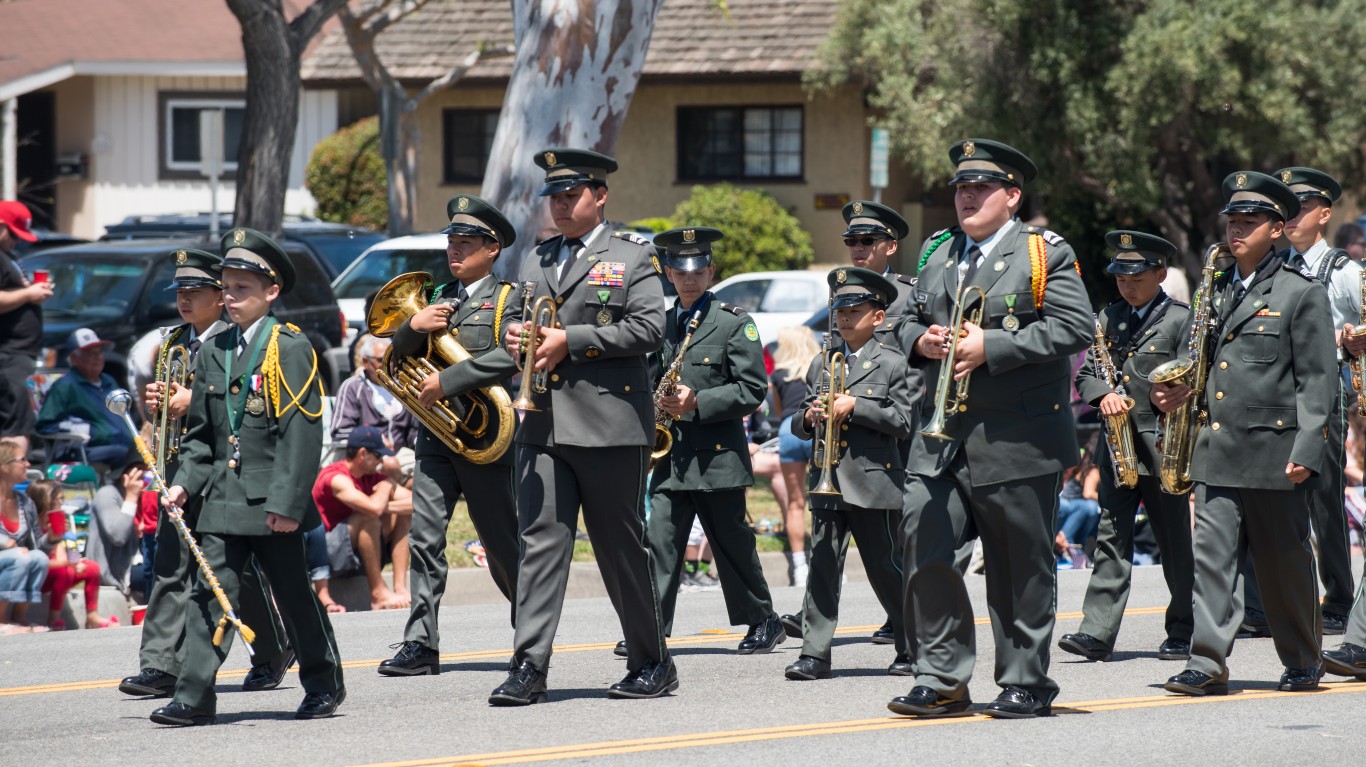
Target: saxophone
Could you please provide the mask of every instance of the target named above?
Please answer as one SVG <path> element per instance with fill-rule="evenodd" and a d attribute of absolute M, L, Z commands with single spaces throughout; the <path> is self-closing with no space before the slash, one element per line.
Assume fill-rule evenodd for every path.
<path fill-rule="evenodd" d="M 1124 401 L 1126 412 L 1110 416 L 1103 416 L 1103 427 L 1111 461 L 1116 487 L 1133 489 L 1138 483 L 1138 461 L 1134 445 L 1133 426 L 1127 411 L 1135 405 L 1134 401 L 1127 393 L 1106 347 L 1104 333 L 1097 314 L 1095 321 L 1095 338 L 1092 354 L 1095 363 L 1107 385 Z"/>
<path fill-rule="evenodd" d="M 653 469 L 657 462 L 670 452 L 673 442 L 671 430 L 673 424 L 679 417 L 664 410 L 660 405 L 662 399 L 676 394 L 681 377 L 682 363 L 695 331 L 699 325 L 706 302 L 704 299 L 695 309 L 688 323 L 688 330 L 668 368 L 664 372 L 653 396 L 653 401 L 655 408 L 655 443 L 650 455 L 649 468 Z"/>
<path fill-rule="evenodd" d="M 1366 391 L 1363 392 L 1364 382 L 1363 367 L 1364 363 L 1362 355 L 1355 357 L 1350 357 L 1349 364 L 1351 385 L 1358 394 L 1357 405 L 1357 416 L 1366 416 Z M 1361 270 L 1359 282 L 1360 297 L 1360 326 L 1354 330 L 1354 335 L 1361 335 L 1366 334 L 1366 270 Z"/>
<path fill-rule="evenodd" d="M 1160 417 L 1158 428 L 1158 448 L 1160 455 L 1159 477 L 1162 490 L 1170 494 L 1185 495 L 1192 489 L 1191 463 L 1195 442 L 1208 417 L 1204 396 L 1210 362 L 1210 344 L 1217 321 L 1211 310 L 1215 262 L 1218 257 L 1229 252 L 1228 244 L 1216 243 L 1207 249 L 1203 261 L 1201 281 L 1192 299 L 1191 320 L 1187 357 L 1172 360 L 1154 368 L 1147 378 L 1153 383 L 1185 383 L 1191 389 L 1189 398 L 1179 408 Z"/>

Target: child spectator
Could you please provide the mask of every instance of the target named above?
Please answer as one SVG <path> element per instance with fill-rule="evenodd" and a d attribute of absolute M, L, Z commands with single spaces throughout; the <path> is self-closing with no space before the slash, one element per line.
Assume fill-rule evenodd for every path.
<path fill-rule="evenodd" d="M 781 419 L 779 430 L 779 458 L 783 484 L 787 492 L 787 502 L 784 512 L 784 524 L 792 557 L 791 585 L 803 587 L 807 584 L 808 564 L 805 548 L 806 480 L 807 465 L 811 455 L 811 443 L 796 436 L 791 429 L 792 418 L 801 408 L 808 393 L 805 375 L 812 359 L 820 350 L 807 327 L 798 326 L 781 329 L 778 334 L 773 371 L 769 379 L 777 414 Z"/>
<path fill-rule="evenodd" d="M 51 480 L 35 480 L 28 485 L 25 491 L 34 504 L 43 530 L 48 539 L 54 542 L 49 553 L 50 564 L 43 590 L 50 592 L 48 626 L 54 631 L 67 629 L 61 615 L 67 593 L 78 583 L 83 583 L 86 613 L 84 628 L 91 629 L 118 626 L 118 617 L 106 618 L 99 613 L 100 568 L 98 563 L 79 557 L 74 549 L 65 545 L 64 535 L 67 531 L 66 518 L 61 508 L 63 498 L 60 484 Z"/>

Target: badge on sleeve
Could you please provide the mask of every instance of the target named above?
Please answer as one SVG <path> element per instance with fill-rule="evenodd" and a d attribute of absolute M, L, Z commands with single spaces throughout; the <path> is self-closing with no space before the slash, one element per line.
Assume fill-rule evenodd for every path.
<path fill-rule="evenodd" d="M 745 326 L 744 333 L 747 339 L 758 342 L 759 338 L 759 334 L 756 326 L 752 321 Z"/>

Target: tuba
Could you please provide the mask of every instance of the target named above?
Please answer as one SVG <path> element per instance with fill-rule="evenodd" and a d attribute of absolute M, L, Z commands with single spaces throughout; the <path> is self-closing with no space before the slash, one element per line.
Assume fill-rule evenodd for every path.
<path fill-rule="evenodd" d="M 976 308 L 966 316 L 966 321 L 980 326 L 986 301 L 985 291 L 979 286 L 964 286 L 960 271 L 960 285 L 949 327 L 949 336 L 947 354 L 941 361 L 935 397 L 935 407 L 930 423 L 919 433 L 924 436 L 942 440 L 953 439 L 945 432 L 947 415 L 959 411 L 968 397 L 971 374 L 966 375 L 956 383 L 953 378 L 959 340 L 964 334 L 964 308 L 974 292 L 979 299 Z"/>
<path fill-rule="evenodd" d="M 1133 489 L 1138 483 L 1138 461 L 1135 449 L 1132 423 L 1127 411 L 1136 403 L 1127 394 L 1105 344 L 1104 334 L 1097 314 L 1095 321 L 1095 339 L 1092 351 L 1093 359 L 1107 385 L 1124 400 L 1127 412 L 1112 416 L 1102 416 L 1102 422 L 1111 461 L 1116 487 Z"/>
<path fill-rule="evenodd" d="M 185 387 L 188 378 L 190 365 L 189 351 L 183 344 L 173 343 L 165 348 L 158 362 L 157 381 L 162 384 L 162 392 L 157 410 L 154 415 L 152 434 L 152 451 L 155 457 L 155 468 L 165 477 L 168 457 L 178 452 L 183 419 L 171 417 L 169 407 L 173 387 Z"/>
<path fill-rule="evenodd" d="M 518 398 L 511 404 L 514 409 L 524 412 L 538 412 L 531 395 L 545 393 L 547 384 L 547 372 L 535 370 L 535 354 L 539 345 L 541 328 L 555 326 L 557 317 L 556 304 L 550 296 L 543 296 L 532 303 L 536 282 L 528 281 L 523 283 L 523 305 L 521 341 L 521 351 L 523 362 Z"/>
<path fill-rule="evenodd" d="M 510 445 L 516 424 L 508 393 L 501 385 L 495 384 L 459 395 L 459 409 L 447 400 L 440 400 L 432 408 L 424 407 L 419 400 L 421 386 L 426 377 L 472 357 L 456 339 L 458 329 L 430 333 L 427 357 L 406 357 L 395 363 L 392 347 L 386 351 L 377 379 L 425 426 L 455 453 L 476 464 L 490 463 L 499 459 Z M 425 271 L 400 275 L 389 281 L 376 295 L 367 318 L 368 331 L 377 337 L 392 337 L 402 323 L 427 306 L 426 291 L 432 280 Z"/>
<path fill-rule="evenodd" d="M 1216 259 L 1230 250 L 1225 243 L 1216 243 L 1208 248 L 1203 260 L 1201 281 L 1192 299 L 1190 332 L 1188 342 L 1188 356 L 1163 363 L 1152 370 L 1147 378 L 1153 383 L 1185 383 L 1191 390 L 1189 398 L 1179 408 L 1159 418 L 1157 441 L 1160 455 L 1159 477 L 1162 490 L 1170 494 L 1185 495 L 1192 489 L 1191 463 L 1195 441 L 1208 416 L 1204 401 L 1204 392 L 1210 364 L 1210 344 L 1217 321 L 1211 310 L 1212 293 Z"/>
<path fill-rule="evenodd" d="M 814 444 L 812 462 L 820 472 L 817 486 L 808 493 L 812 495 L 840 495 L 833 482 L 833 469 L 839 462 L 839 437 L 833 413 L 833 401 L 835 396 L 844 391 L 845 369 L 845 357 L 843 353 L 830 351 L 832 334 L 825 333 L 823 347 L 823 366 L 816 394 L 824 404 L 825 418 Z"/>

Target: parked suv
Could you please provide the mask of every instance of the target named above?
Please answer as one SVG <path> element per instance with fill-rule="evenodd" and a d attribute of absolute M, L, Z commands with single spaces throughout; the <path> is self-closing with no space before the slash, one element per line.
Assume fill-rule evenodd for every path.
<path fill-rule="evenodd" d="M 39 367 L 64 370 L 68 364 L 63 352 L 66 339 L 75 328 L 88 327 L 114 344 L 106 356 L 106 371 L 120 382 L 127 380 L 129 350 L 138 339 L 158 328 L 181 323 L 175 304 L 175 292 L 164 289 L 171 284 L 175 266 L 168 254 L 179 247 L 191 247 L 218 253 L 218 241 L 174 239 L 89 243 L 45 250 L 22 259 L 25 271 L 47 270 L 56 292 L 42 306 L 44 325 L 43 343 L 45 348 Z M 295 265 L 297 277 L 293 291 L 277 300 L 274 310 L 280 321 L 293 323 L 303 331 L 318 352 L 320 371 L 329 392 L 334 391 L 348 366 L 339 366 L 342 319 L 324 269 L 314 253 L 295 241 L 281 243 Z"/>
<path fill-rule="evenodd" d="M 386 235 L 366 228 L 328 222 L 305 216 L 286 216 L 282 225 L 284 240 L 297 242 L 312 252 L 324 269 L 328 281 L 332 280 L 364 251 L 372 245 L 385 239 Z M 128 216 L 122 223 L 106 226 L 106 233 L 100 240 L 123 240 L 188 236 L 206 236 L 210 228 L 211 216 L 207 213 Z M 225 232 L 233 227 L 231 213 L 219 214 L 219 232 Z"/>

